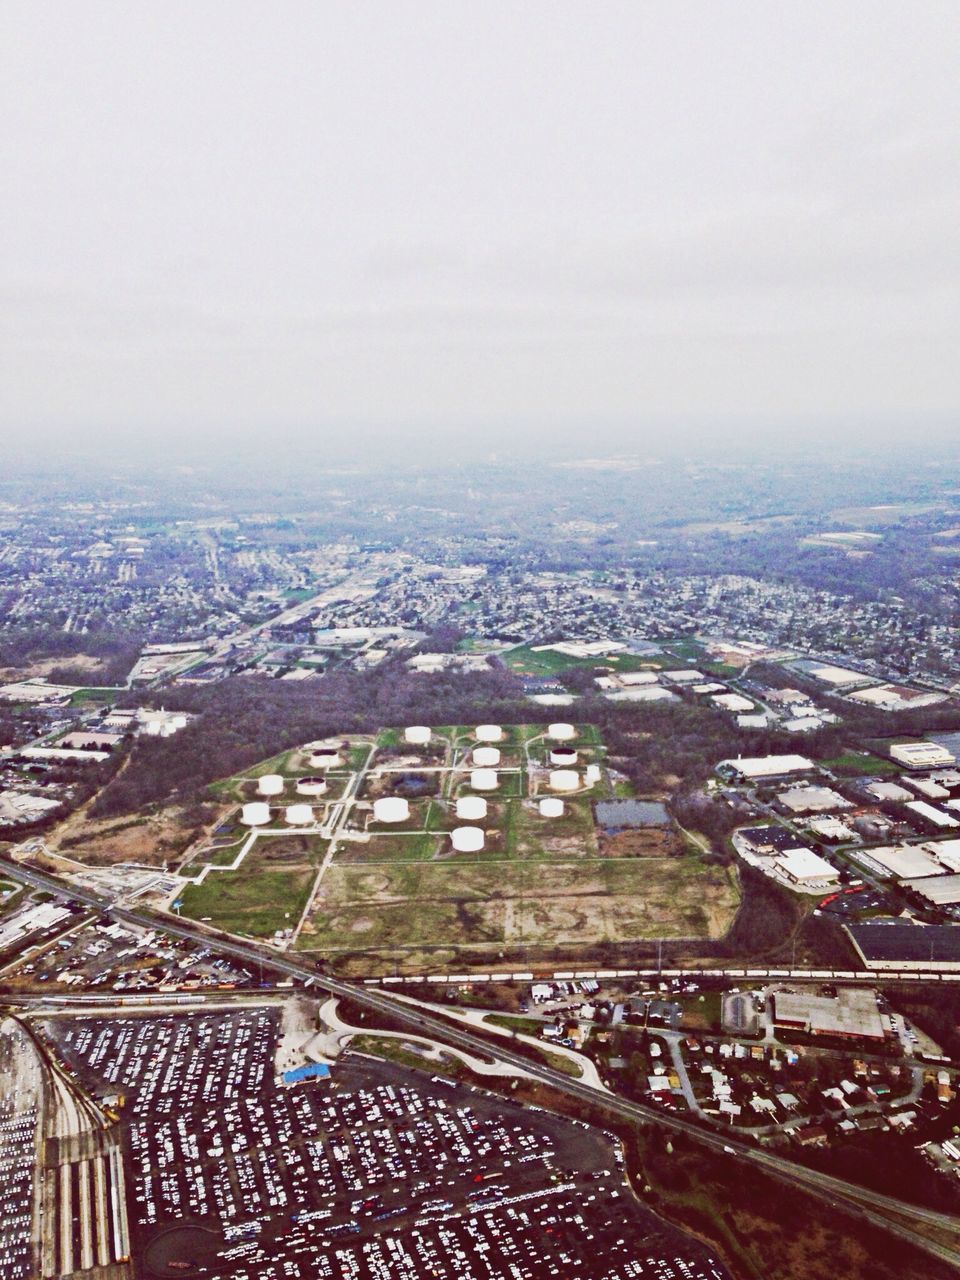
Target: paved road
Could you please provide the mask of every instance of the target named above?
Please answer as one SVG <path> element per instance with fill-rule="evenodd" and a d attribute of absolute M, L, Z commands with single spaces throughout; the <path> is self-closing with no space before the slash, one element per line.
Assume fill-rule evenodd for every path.
<path fill-rule="evenodd" d="M 161 927 L 169 934 L 208 945 L 213 941 L 224 954 L 257 963 L 362 1005 L 376 1013 L 406 1024 L 416 1032 L 480 1055 L 495 1053 L 499 1060 L 520 1068 L 541 1082 L 590 1105 L 602 1107 L 622 1120 L 643 1125 L 652 1123 L 685 1135 L 703 1146 L 758 1167 L 781 1180 L 799 1186 L 831 1204 L 841 1207 L 960 1268 L 960 1250 L 949 1249 L 882 1216 L 884 1210 L 960 1234 L 960 1219 L 879 1194 L 804 1167 L 742 1142 L 732 1134 L 716 1135 L 705 1131 L 696 1123 L 646 1105 L 602 1093 L 586 1083 L 535 1062 L 509 1048 L 481 1038 L 430 1012 L 395 1000 L 375 989 L 356 985 L 318 972 L 312 965 L 265 949 L 218 935 L 215 931 L 173 920 L 159 922 L 151 915 L 117 907 L 99 895 L 0 857 L 0 871 L 37 888 L 70 897 L 97 908 L 119 920 L 142 927 Z"/>

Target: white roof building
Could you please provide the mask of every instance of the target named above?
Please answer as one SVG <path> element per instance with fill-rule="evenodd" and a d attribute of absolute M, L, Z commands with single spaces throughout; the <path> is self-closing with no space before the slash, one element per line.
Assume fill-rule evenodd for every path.
<path fill-rule="evenodd" d="M 789 879 L 797 884 L 829 884 L 837 881 L 838 873 L 831 864 L 809 849 L 802 847 L 787 851 L 784 856 L 776 860 L 775 866 Z"/>
<path fill-rule="evenodd" d="M 800 755 L 789 754 L 758 757 L 741 757 L 721 761 L 718 768 L 723 768 L 746 780 L 769 778 L 774 778 L 791 774 L 812 771 L 815 767 L 812 761 Z"/>
<path fill-rule="evenodd" d="M 892 745 L 888 751 L 891 759 L 907 768 L 914 769 L 925 769 L 942 768 L 956 763 L 955 757 L 945 748 L 935 742 L 917 741 L 918 742 L 897 743 Z"/>

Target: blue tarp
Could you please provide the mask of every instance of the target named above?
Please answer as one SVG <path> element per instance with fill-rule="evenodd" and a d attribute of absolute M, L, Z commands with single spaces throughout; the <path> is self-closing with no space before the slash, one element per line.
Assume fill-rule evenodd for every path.
<path fill-rule="evenodd" d="M 282 1078 L 285 1084 L 295 1084 L 311 1078 L 326 1078 L 330 1075 L 329 1065 L 321 1063 L 315 1063 L 302 1066 L 284 1073 Z"/>

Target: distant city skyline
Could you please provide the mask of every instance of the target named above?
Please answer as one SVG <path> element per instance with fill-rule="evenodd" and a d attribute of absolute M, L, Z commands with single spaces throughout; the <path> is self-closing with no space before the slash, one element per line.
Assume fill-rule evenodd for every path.
<path fill-rule="evenodd" d="M 69 439 L 72 449 L 145 435 L 151 448 L 305 436 L 340 457 L 350 443 L 391 449 L 477 446 L 476 431 L 488 426 L 492 449 L 558 430 L 593 451 L 792 434 L 864 441 L 918 425 L 946 440 L 960 408 L 956 363 L 960 269 L 960 96 L 955 67 L 957 7 L 943 3 L 739 4 L 409 4 L 99 3 L 78 7 L 12 0 L 0 14 L 4 235 L 0 258 L 0 437 L 6 445 Z"/>

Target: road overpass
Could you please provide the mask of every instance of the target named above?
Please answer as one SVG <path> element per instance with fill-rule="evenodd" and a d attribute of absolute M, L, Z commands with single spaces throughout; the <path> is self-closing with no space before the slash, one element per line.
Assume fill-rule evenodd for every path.
<path fill-rule="evenodd" d="M 804 1167 L 760 1149 L 729 1134 L 717 1135 L 684 1118 L 599 1090 L 520 1053 L 465 1030 L 442 1017 L 393 999 L 376 987 L 345 981 L 322 973 L 313 964 L 197 926 L 117 906 L 92 891 L 77 887 L 47 874 L 0 857 L 0 872 L 32 887 L 74 899 L 126 923 L 148 928 L 162 927 L 169 934 L 207 946 L 213 944 L 226 955 L 257 964 L 356 1003 L 421 1035 L 518 1067 L 539 1082 L 624 1121 L 641 1125 L 653 1124 L 688 1137 L 708 1149 L 753 1166 L 828 1203 L 845 1210 L 960 1269 L 960 1217 L 940 1213 L 882 1195 Z M 958 1248 L 938 1242 L 904 1224 L 914 1221 L 956 1235 Z M 893 1222 L 885 1214 L 898 1215 Z"/>

